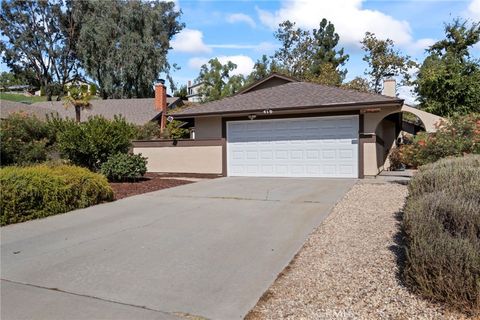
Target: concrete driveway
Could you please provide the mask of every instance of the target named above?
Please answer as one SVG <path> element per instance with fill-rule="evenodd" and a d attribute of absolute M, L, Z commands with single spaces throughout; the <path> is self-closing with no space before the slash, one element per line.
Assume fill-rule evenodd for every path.
<path fill-rule="evenodd" d="M 1 319 L 181 319 L 190 316 L 211 319 L 242 319 L 300 248 L 308 235 L 328 214 L 333 206 L 356 181 L 341 179 L 252 178 L 221 178 L 150 193 L 43 219 L 1 228 Z"/>

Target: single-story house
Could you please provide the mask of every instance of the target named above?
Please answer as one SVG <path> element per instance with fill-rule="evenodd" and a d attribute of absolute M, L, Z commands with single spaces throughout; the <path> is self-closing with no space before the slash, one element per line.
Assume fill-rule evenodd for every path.
<path fill-rule="evenodd" d="M 94 99 L 91 100 L 91 108 L 81 111 L 81 121 L 85 121 L 91 116 L 99 115 L 111 120 L 117 115 L 122 115 L 127 121 L 135 124 L 142 125 L 150 121 L 160 121 L 163 107 L 155 104 L 155 98 L 142 98 L 140 99 L 106 99 L 108 100 Z M 0 112 L 1 118 L 5 118 L 9 114 L 15 112 L 23 112 L 34 115 L 40 118 L 44 119 L 46 115 L 53 114 L 65 118 L 75 119 L 75 109 L 72 107 L 65 107 L 63 101 L 47 101 L 34 103 L 30 105 L 2 100 L 0 102 Z M 172 109 L 182 106 L 184 101 L 177 97 L 166 97 L 165 102 L 165 108 Z"/>
<path fill-rule="evenodd" d="M 217 174 L 228 176 L 361 178 L 367 176 L 374 176 L 388 167 L 388 154 L 395 145 L 402 128 L 402 112 L 411 112 L 420 118 L 427 131 L 433 131 L 440 118 L 404 104 L 404 100 L 395 96 L 395 81 L 391 79 L 385 81 L 383 95 L 362 92 L 300 81 L 277 74 L 273 74 L 255 83 L 233 96 L 216 101 L 170 111 L 165 116 L 194 124 L 195 139 L 172 141 L 134 141 L 134 153 L 141 153 L 149 159 L 148 170 L 156 172 L 200 173 Z"/>

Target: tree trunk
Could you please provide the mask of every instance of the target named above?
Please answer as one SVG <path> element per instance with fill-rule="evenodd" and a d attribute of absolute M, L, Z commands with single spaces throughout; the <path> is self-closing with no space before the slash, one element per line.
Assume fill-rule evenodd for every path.
<path fill-rule="evenodd" d="M 48 80 L 44 80 L 43 83 L 44 90 L 47 97 L 47 101 L 52 101 L 52 94 L 51 89 L 49 83 L 49 81 Z"/>
<path fill-rule="evenodd" d="M 79 123 L 81 119 L 81 108 L 79 106 L 75 106 L 76 122 L 78 122 Z"/>

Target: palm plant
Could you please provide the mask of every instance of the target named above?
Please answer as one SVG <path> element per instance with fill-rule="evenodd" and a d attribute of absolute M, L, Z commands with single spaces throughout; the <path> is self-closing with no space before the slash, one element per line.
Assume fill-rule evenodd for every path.
<path fill-rule="evenodd" d="M 76 118 L 76 122 L 80 122 L 81 118 L 81 110 L 88 109 L 92 107 L 90 102 L 91 96 L 87 90 L 83 90 L 79 87 L 75 86 L 71 86 L 69 89 L 69 93 L 64 99 L 64 106 L 67 108 L 72 105 L 75 109 Z"/>

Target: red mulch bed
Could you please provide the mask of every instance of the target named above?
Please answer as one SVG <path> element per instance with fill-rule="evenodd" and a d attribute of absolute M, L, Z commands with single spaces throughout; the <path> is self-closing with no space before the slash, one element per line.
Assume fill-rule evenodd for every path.
<path fill-rule="evenodd" d="M 136 195 L 159 190 L 178 186 L 186 184 L 192 183 L 192 181 L 173 179 L 166 178 L 159 175 L 151 174 L 147 174 L 144 178 L 138 181 L 134 182 L 126 182 L 110 183 L 115 195 L 115 199 L 120 199 Z"/>

